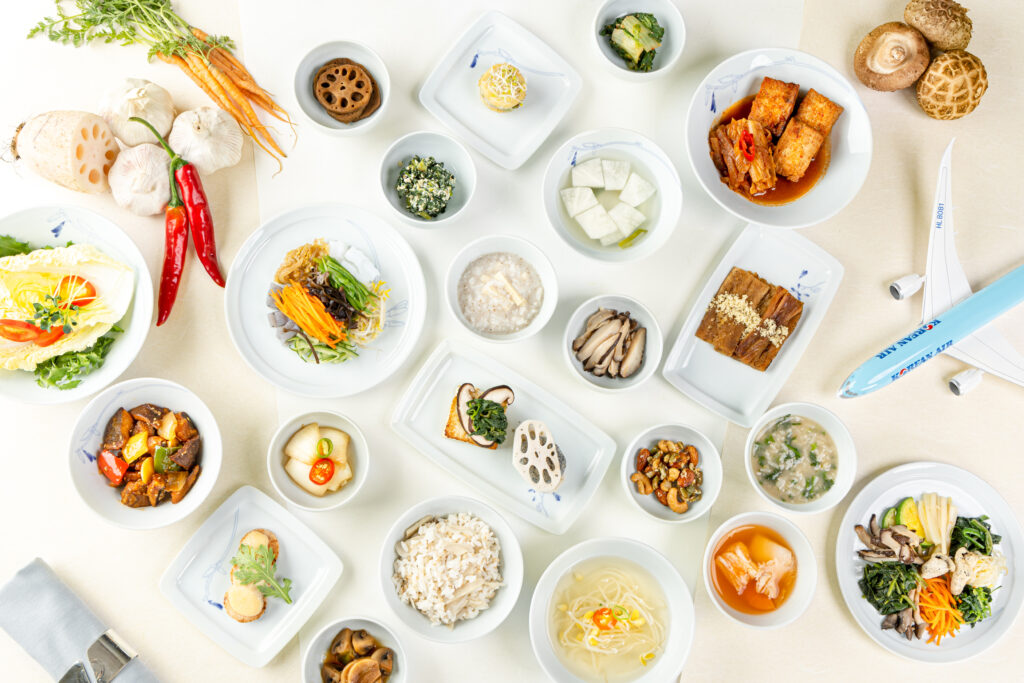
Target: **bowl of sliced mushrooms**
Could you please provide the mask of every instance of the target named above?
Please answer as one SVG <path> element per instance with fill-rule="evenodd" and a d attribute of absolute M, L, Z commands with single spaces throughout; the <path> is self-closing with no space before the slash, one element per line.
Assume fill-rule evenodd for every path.
<path fill-rule="evenodd" d="M 655 317 L 648 308 L 633 298 L 620 295 L 601 295 L 584 301 L 573 313 L 564 332 L 563 344 L 564 356 L 573 374 L 594 388 L 604 391 L 615 391 L 639 386 L 654 374 L 661 361 L 663 350 L 662 333 Z"/>

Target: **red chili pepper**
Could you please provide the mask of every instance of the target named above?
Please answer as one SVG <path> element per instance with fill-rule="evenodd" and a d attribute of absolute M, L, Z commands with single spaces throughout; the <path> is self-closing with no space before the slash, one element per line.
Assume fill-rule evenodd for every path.
<path fill-rule="evenodd" d="M 753 136 L 750 131 L 743 131 L 739 140 L 739 150 L 748 161 L 752 161 L 755 157 L 755 146 Z"/>
<path fill-rule="evenodd" d="M 0 336 L 8 340 L 18 342 L 27 342 L 36 340 L 42 332 L 39 328 L 24 321 L 9 319 L 0 320 Z"/>
<path fill-rule="evenodd" d="M 315 461 L 311 468 L 309 475 L 310 481 L 318 485 L 324 485 L 328 483 L 334 475 L 335 467 L 333 460 L 326 458 L 322 458 Z"/>
<path fill-rule="evenodd" d="M 188 223 L 185 209 L 172 182 L 171 199 L 165 210 L 165 251 L 158 297 L 158 310 L 157 327 L 165 323 L 168 318 L 175 301 L 183 270 L 188 246 Z"/>
<path fill-rule="evenodd" d="M 128 470 L 129 466 L 127 462 L 110 451 L 104 450 L 97 455 L 97 466 L 100 472 L 108 478 L 112 486 L 119 486 L 122 482 L 125 474 Z"/>
<path fill-rule="evenodd" d="M 592 621 L 599 630 L 610 630 L 617 625 L 617 620 L 614 616 L 610 608 L 601 608 L 593 612 Z"/>
<path fill-rule="evenodd" d="M 198 172 L 194 165 L 182 159 L 178 164 L 175 173 L 181 192 L 182 199 L 187 211 L 194 244 L 199 260 L 215 283 L 222 287 L 226 284 L 220 271 L 216 252 L 212 214 L 207 201 Z"/>

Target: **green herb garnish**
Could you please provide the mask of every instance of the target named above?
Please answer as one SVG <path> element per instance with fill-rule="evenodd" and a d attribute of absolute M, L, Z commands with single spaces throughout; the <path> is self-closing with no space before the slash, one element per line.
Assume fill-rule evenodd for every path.
<path fill-rule="evenodd" d="M 375 294 L 372 291 L 336 260 L 329 256 L 317 259 L 317 266 L 319 270 L 327 275 L 332 287 L 344 292 L 349 303 L 359 312 L 365 312 Z"/>
<path fill-rule="evenodd" d="M 289 593 L 292 583 L 290 579 L 285 578 L 279 581 L 276 577 L 276 564 L 273 553 L 269 546 L 264 544 L 254 548 L 248 545 L 241 545 L 231 561 L 235 566 L 234 578 L 244 585 L 255 585 L 265 597 L 277 597 L 283 600 L 288 604 L 292 603 Z"/>
<path fill-rule="evenodd" d="M 30 253 L 34 249 L 26 242 L 22 242 L 9 235 L 0 235 L 0 257 L 4 257 L 14 255 Z"/>
<path fill-rule="evenodd" d="M 473 427 L 473 433 L 495 443 L 500 444 L 504 442 L 508 426 L 507 417 L 503 408 L 500 404 L 490 400 L 477 398 L 467 402 L 467 414 Z"/>
<path fill-rule="evenodd" d="M 82 375 L 87 375 L 102 366 L 114 340 L 114 336 L 124 330 L 114 325 L 107 334 L 99 338 L 93 346 L 83 351 L 70 351 L 51 358 L 37 365 L 34 372 L 37 385 L 44 388 L 53 387 L 62 390 L 73 389 L 80 384 Z"/>

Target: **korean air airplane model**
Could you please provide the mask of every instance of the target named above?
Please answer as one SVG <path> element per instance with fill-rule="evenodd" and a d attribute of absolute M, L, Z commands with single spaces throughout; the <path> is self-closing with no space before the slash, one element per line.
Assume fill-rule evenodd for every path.
<path fill-rule="evenodd" d="M 890 292 L 895 299 L 910 297 L 924 285 L 922 325 L 883 349 L 853 372 L 844 382 L 839 393 L 844 399 L 861 396 L 888 385 L 935 356 L 944 353 L 974 367 L 949 379 L 949 389 L 958 397 L 978 386 L 985 372 L 1024 387 L 1024 358 L 999 331 L 985 325 L 1024 301 L 1024 264 L 1018 267 L 978 292 L 973 294 L 956 253 L 951 192 L 951 142 L 946 149 L 941 162 L 931 226 L 926 276 L 908 275 L 890 285 Z"/>

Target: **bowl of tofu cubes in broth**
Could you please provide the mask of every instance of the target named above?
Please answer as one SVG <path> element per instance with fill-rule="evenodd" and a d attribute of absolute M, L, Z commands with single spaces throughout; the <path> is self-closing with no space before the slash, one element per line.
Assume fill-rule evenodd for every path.
<path fill-rule="evenodd" d="M 678 174 L 670 159 L 653 141 L 635 132 L 623 129 L 608 128 L 578 134 L 561 145 L 548 164 L 543 182 L 543 200 L 548 219 L 559 236 L 576 251 L 590 258 L 610 262 L 633 261 L 650 255 L 666 242 L 678 222 L 682 206 L 682 192 Z"/>
<path fill-rule="evenodd" d="M 725 209 L 748 222 L 782 228 L 801 228 L 821 223 L 839 212 L 855 197 L 866 178 L 872 157 L 872 133 L 868 115 L 854 87 L 832 65 L 801 51 L 782 48 L 764 48 L 736 54 L 717 65 L 699 85 L 691 101 L 686 122 L 687 153 L 696 177 L 710 196 Z"/>

